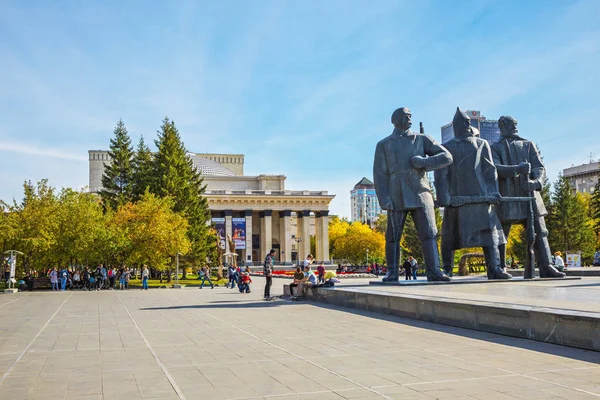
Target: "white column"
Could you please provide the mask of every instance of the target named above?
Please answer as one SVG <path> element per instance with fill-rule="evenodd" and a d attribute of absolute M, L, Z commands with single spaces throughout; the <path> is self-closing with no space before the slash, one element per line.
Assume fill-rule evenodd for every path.
<path fill-rule="evenodd" d="M 318 259 L 326 263 L 330 263 L 329 248 L 328 225 L 329 220 L 328 215 L 329 211 L 321 211 L 316 213 L 316 223 L 317 243 L 317 247 Z"/>
<path fill-rule="evenodd" d="M 310 210 L 305 210 L 298 213 L 298 221 L 302 220 L 302 224 L 301 229 L 299 228 L 299 236 L 303 239 L 299 244 L 299 257 L 300 261 L 304 260 L 310 252 Z M 302 218 L 299 217 L 302 216 Z"/>
<path fill-rule="evenodd" d="M 246 228 L 246 248 L 244 254 L 244 262 L 250 262 L 254 261 L 255 263 L 260 260 L 252 260 L 252 210 L 245 210 L 244 214 L 245 218 Z M 248 254 L 251 257 L 248 260 Z M 244 265 L 244 263 L 240 263 L 240 265 Z"/>
<path fill-rule="evenodd" d="M 272 210 L 265 210 L 260 213 L 260 252 L 261 262 L 271 249 L 272 247 Z"/>
<path fill-rule="evenodd" d="M 280 250 L 282 254 L 280 256 L 281 261 L 285 264 L 291 264 L 292 259 L 291 234 L 291 210 L 286 210 L 279 212 L 280 222 Z"/>

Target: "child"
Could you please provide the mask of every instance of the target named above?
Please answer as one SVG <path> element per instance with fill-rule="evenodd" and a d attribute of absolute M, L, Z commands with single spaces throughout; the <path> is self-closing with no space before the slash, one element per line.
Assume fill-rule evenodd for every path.
<path fill-rule="evenodd" d="M 244 272 L 242 278 L 242 288 L 245 292 L 246 293 L 251 293 L 250 289 L 250 285 L 252 282 L 251 278 L 248 272 Z"/>

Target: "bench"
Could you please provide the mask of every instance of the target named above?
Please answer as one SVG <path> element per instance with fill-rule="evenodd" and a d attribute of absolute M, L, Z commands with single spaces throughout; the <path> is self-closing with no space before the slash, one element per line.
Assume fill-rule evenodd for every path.
<path fill-rule="evenodd" d="M 283 297 L 291 297 L 292 295 L 290 287 L 290 284 L 284 284 L 283 287 Z"/>
<path fill-rule="evenodd" d="M 50 277 L 46 276 L 44 277 L 39 277 L 33 278 L 33 289 L 51 289 L 52 286 L 50 281 Z"/>

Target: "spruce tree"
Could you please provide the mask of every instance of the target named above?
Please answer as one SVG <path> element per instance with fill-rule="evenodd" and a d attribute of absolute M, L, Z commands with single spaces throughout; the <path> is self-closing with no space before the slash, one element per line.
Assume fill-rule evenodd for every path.
<path fill-rule="evenodd" d="M 132 191 L 131 189 L 132 199 L 134 202 L 140 200 L 148 187 L 149 189 L 152 183 L 153 165 L 153 157 L 149 148 L 146 144 L 142 135 L 139 141 L 138 146 L 132 161 L 132 166 L 133 170 L 132 177 Z"/>
<path fill-rule="evenodd" d="M 121 118 L 114 130 L 114 137 L 110 141 L 110 149 L 108 152 L 110 159 L 109 163 L 105 164 L 104 173 L 102 177 L 102 184 L 103 188 L 100 192 L 104 205 L 105 209 L 109 208 L 115 210 L 120 206 L 125 204 L 131 200 L 132 162 L 133 151 L 130 137 Z"/>
<path fill-rule="evenodd" d="M 548 222 L 547 226 L 550 234 L 549 239 L 552 250 L 568 251 L 567 250 L 583 252 L 582 256 L 587 262 L 593 254 L 593 250 L 595 238 L 591 221 L 586 208 L 586 202 L 582 195 L 578 193 L 574 193 L 567 178 L 559 176 L 554 186 L 551 204 L 549 208 Z"/>
<path fill-rule="evenodd" d="M 600 238 L 600 177 L 596 183 L 592 197 L 590 206 L 591 210 L 591 216 L 594 222 L 594 230 L 598 238 Z"/>
<path fill-rule="evenodd" d="M 153 178 L 150 191 L 162 197 L 171 196 L 174 201 L 174 211 L 184 216 L 189 221 L 188 237 L 192 245 L 190 261 L 203 260 L 212 253 L 212 248 L 216 245 L 214 239 L 209 233 L 209 225 L 210 213 L 207 200 L 203 195 L 206 189 L 201 175 L 195 167 L 188 155 L 174 122 L 165 117 L 158 133 L 158 137 L 155 141 L 157 151 L 153 160 Z"/>

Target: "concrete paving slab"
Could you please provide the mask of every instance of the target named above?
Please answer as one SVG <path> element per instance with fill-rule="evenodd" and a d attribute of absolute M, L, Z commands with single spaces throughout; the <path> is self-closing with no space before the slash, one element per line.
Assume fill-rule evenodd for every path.
<path fill-rule="evenodd" d="M 351 312 L 331 306 L 304 302 L 281 301 L 265 302 L 260 299 L 260 278 L 253 278 L 256 287 L 252 294 L 244 295 L 222 288 L 201 291 L 192 289 L 170 290 L 51 293 L 20 293 L 10 296 L 17 301 L 0 304 L 0 321 L 11 321 L 0 328 L 0 398 L 55 399 L 243 399 L 422 399 L 445 398 L 483 399 L 554 398 L 600 398 L 600 353 L 587 351 L 377 314 L 364 310 Z M 272 292 L 282 294 L 282 285 L 275 284 Z"/>

